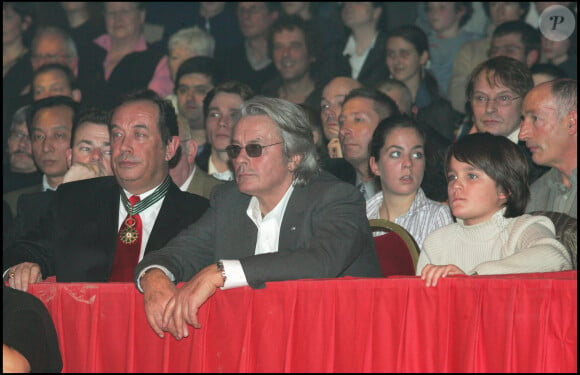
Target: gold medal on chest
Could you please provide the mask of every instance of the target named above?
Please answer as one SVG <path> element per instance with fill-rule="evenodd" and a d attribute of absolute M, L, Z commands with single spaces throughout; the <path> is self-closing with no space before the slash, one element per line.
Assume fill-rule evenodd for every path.
<path fill-rule="evenodd" d="M 137 231 L 134 227 L 136 220 L 132 217 L 128 217 L 125 221 L 125 227 L 120 233 L 120 240 L 125 244 L 132 244 L 137 241 L 137 240 L 139 236 Z"/>

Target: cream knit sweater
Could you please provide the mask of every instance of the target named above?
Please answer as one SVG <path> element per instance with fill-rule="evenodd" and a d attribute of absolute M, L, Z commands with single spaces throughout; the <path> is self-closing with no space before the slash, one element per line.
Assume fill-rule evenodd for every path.
<path fill-rule="evenodd" d="M 426 264 L 443 265 L 454 264 L 467 274 L 477 273 L 482 275 L 545 272 L 559 271 L 572 269 L 571 259 L 564 246 L 555 239 L 555 231 L 554 226 L 550 219 L 544 216 L 536 216 L 525 214 L 515 218 L 504 218 L 505 207 L 497 212 L 487 221 L 476 225 L 466 226 L 461 219 L 457 219 L 457 223 L 451 224 L 432 232 L 425 240 L 417 265 L 416 274 L 420 275 L 423 268 Z"/>

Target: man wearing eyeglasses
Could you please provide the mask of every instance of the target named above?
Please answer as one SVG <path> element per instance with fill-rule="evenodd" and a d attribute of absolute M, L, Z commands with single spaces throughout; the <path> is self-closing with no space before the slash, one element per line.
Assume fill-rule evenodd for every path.
<path fill-rule="evenodd" d="M 380 270 L 365 212 L 365 201 L 355 187 L 320 171 L 310 126 L 305 114 L 298 106 L 281 99 L 261 97 L 255 97 L 242 104 L 240 116 L 233 129 L 232 144 L 226 148 L 234 168 L 235 180 L 218 186 L 214 189 L 209 209 L 200 220 L 183 231 L 163 248 L 145 257 L 135 270 L 135 281 L 138 289 L 144 293 L 145 310 L 149 324 L 161 338 L 168 330 L 177 340 L 188 336 L 187 324 L 200 328 L 197 313 L 200 306 L 220 288 L 225 289 L 249 285 L 254 288 L 263 288 L 266 282 L 311 278 L 330 278 L 344 276 L 380 277 Z M 186 282 L 179 291 L 173 283 Z"/>
<path fill-rule="evenodd" d="M 493 58 L 499 56 L 506 56 L 511 57 L 523 63 L 529 68 L 539 60 L 541 47 L 541 43 L 540 32 L 532 27 L 524 21 L 518 20 L 516 21 L 511 21 L 500 24 L 493 32 L 490 48 L 488 52 L 488 57 Z"/>
<path fill-rule="evenodd" d="M 525 143 L 517 141 L 520 128 L 522 103 L 525 96 L 533 87 L 533 79 L 530 71 L 525 64 L 512 58 L 504 56 L 500 56 L 488 60 L 478 65 L 470 75 L 466 91 L 466 95 L 470 102 L 473 119 L 473 127 L 472 132 L 488 132 L 492 134 L 505 136 L 520 147 L 525 154 L 530 168 L 529 183 L 532 183 L 548 169 L 537 165 L 532 161 L 530 151 L 525 147 Z"/>

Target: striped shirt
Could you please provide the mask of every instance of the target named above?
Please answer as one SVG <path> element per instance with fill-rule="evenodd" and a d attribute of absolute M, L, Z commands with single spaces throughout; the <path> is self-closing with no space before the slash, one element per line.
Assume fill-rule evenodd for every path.
<path fill-rule="evenodd" d="M 420 187 L 408 212 L 398 217 L 393 221 L 407 230 L 413 237 L 417 243 L 420 249 L 422 249 L 423 242 L 429 233 L 439 228 L 453 223 L 453 218 L 447 205 L 428 199 Z M 383 200 L 383 193 L 379 192 L 369 199 L 367 202 L 366 210 L 368 219 L 380 219 L 379 210 Z M 382 233 L 376 231 L 373 235 L 377 236 Z"/>

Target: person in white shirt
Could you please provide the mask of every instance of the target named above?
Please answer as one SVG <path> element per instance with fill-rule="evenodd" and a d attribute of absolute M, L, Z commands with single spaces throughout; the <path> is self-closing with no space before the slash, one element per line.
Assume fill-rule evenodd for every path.
<path fill-rule="evenodd" d="M 408 116 L 402 115 L 388 118 L 380 122 L 374 133 L 369 146 L 371 171 L 380 179 L 381 190 L 367 201 L 367 219 L 384 219 L 400 225 L 409 232 L 421 248 L 424 240 L 430 232 L 454 222 L 448 206 L 428 199 L 420 186 L 424 176 L 426 164 L 425 146 L 426 136 L 423 130 Z"/>

